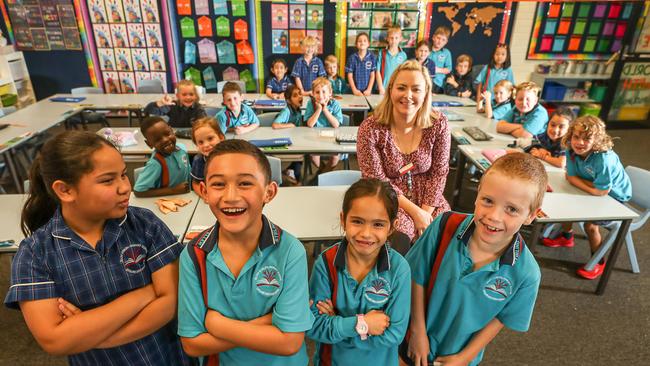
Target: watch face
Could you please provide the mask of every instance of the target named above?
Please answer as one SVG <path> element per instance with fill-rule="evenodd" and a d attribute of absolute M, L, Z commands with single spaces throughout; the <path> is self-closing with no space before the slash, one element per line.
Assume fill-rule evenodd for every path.
<path fill-rule="evenodd" d="M 368 331 L 368 328 L 366 324 L 359 324 L 358 327 L 360 332 L 365 333 Z"/>

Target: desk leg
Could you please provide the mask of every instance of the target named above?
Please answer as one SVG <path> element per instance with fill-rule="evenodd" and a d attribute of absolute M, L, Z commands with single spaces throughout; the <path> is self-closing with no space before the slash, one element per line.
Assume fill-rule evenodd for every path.
<path fill-rule="evenodd" d="M 464 174 L 466 161 L 466 157 L 461 151 L 459 154 L 458 162 L 453 189 L 452 196 L 452 200 L 451 209 L 457 209 L 460 198 L 461 191 L 462 187 L 462 182 Z"/>
<path fill-rule="evenodd" d="M 544 225 L 540 223 L 538 223 L 535 219 L 532 224 L 531 240 L 530 241 L 527 245 L 529 249 L 532 253 L 536 253 L 534 251 L 536 247 L 542 228 Z"/>
<path fill-rule="evenodd" d="M 3 155 L 14 184 L 16 189 L 18 193 L 23 193 L 23 187 L 21 183 L 11 151 L 7 150 Z"/>
<path fill-rule="evenodd" d="M 612 271 L 621 248 L 625 241 L 625 236 L 629 229 L 632 219 L 623 220 L 620 227 L 616 237 L 615 241 L 611 250 L 605 266 L 604 272 L 601 277 L 596 290 L 596 295 L 603 295 L 608 282 Z"/>
<path fill-rule="evenodd" d="M 311 159 L 309 154 L 308 154 L 303 155 L 302 181 L 302 185 L 305 186 L 307 183 L 307 176 L 311 169 Z"/>

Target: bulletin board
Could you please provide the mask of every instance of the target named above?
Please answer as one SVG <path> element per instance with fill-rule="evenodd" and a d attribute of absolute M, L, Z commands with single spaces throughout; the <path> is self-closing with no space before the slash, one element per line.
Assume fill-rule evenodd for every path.
<path fill-rule="evenodd" d="M 8 31 L 13 34 L 15 45 L 18 50 L 25 51 L 75 50 L 81 50 L 82 46 L 75 16 L 75 10 L 72 0 L 8 0 L 6 4 L 9 18 Z"/>
<path fill-rule="evenodd" d="M 394 24 L 401 27 L 403 40 L 400 44 L 400 47 L 409 51 L 415 47 L 418 39 L 419 19 L 418 3 L 400 3 L 396 4 L 385 2 L 374 3 L 360 2 L 350 2 L 348 5 L 347 18 L 347 37 L 346 45 L 348 48 L 348 54 L 356 52 L 355 47 L 356 34 L 363 33 L 369 34 L 370 38 L 370 48 L 378 50 L 386 47 L 387 28 Z"/>
<path fill-rule="evenodd" d="M 634 6 L 634 2 L 574 2 L 552 3 L 538 3 L 527 58 L 532 59 L 566 59 L 589 60 L 607 59 L 614 53 L 622 49 L 623 39 L 629 26 L 633 26 L 629 22 Z"/>
<path fill-rule="evenodd" d="M 247 92 L 256 90 L 255 80 L 257 75 L 255 64 L 255 57 L 256 36 L 254 22 L 256 18 L 254 1 L 244 0 L 175 0 L 175 9 L 172 9 L 173 17 L 175 45 L 178 50 L 177 57 L 180 68 L 179 72 L 183 78 L 193 80 L 196 85 L 202 85 L 210 92 L 217 92 L 217 81 L 224 80 L 241 80 L 245 82 Z"/>
<path fill-rule="evenodd" d="M 89 47 L 94 67 L 99 70 L 101 84 L 107 93 L 132 93 L 136 91 L 139 84 L 142 80 L 159 79 L 165 87 L 169 90 L 170 75 L 174 74 L 166 50 L 166 10 L 164 2 L 160 3 L 156 0 L 82 0 L 80 5 L 88 26 Z"/>

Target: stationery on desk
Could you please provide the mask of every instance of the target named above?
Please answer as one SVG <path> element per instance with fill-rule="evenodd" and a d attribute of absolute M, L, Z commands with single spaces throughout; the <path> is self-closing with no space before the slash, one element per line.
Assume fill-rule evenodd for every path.
<path fill-rule="evenodd" d="M 54 97 L 49 99 L 50 101 L 55 102 L 74 103 L 78 103 L 86 99 L 86 97 Z"/>
<path fill-rule="evenodd" d="M 260 148 L 278 147 L 282 147 L 292 145 L 291 139 L 287 137 L 281 137 L 283 138 L 261 139 L 256 139 L 248 140 L 250 143 Z"/>
<path fill-rule="evenodd" d="M 287 104 L 284 100 L 266 99 L 259 99 L 254 102 L 254 106 L 265 107 L 283 107 Z"/>
<path fill-rule="evenodd" d="M 460 102 L 454 101 L 432 101 L 432 103 L 431 103 L 433 107 L 460 107 L 464 106 L 464 104 Z"/>

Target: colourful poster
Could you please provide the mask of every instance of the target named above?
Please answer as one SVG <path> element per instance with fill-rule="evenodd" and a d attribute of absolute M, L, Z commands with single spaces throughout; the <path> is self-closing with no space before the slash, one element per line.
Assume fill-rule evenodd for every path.
<path fill-rule="evenodd" d="M 128 48 L 115 48 L 115 55 L 117 67 L 117 71 L 133 71 L 132 65 L 131 50 Z"/>
<path fill-rule="evenodd" d="M 284 29 L 288 28 L 288 5 L 284 4 L 272 4 L 271 6 L 272 28 Z"/>
<path fill-rule="evenodd" d="M 217 44 L 217 50 L 218 58 L 221 64 L 236 64 L 235 57 L 235 51 L 234 46 L 230 41 L 224 40 Z"/>
<path fill-rule="evenodd" d="M 192 80 L 195 85 L 202 85 L 201 78 L 201 72 L 197 69 L 193 67 L 188 68 L 184 73 L 185 79 L 187 79 Z"/>
<path fill-rule="evenodd" d="M 111 24 L 110 27 L 112 37 L 113 47 L 118 48 L 122 48 L 129 47 L 126 24 Z"/>
<path fill-rule="evenodd" d="M 98 49 L 98 53 L 100 62 L 100 69 L 103 71 L 115 71 L 116 69 L 115 63 L 114 50 L 109 48 L 110 49 Z"/>
<path fill-rule="evenodd" d="M 290 17 L 290 28 L 304 29 L 306 21 L 305 20 L 305 6 L 298 4 L 291 4 L 289 9 Z"/>
<path fill-rule="evenodd" d="M 150 71 L 165 71 L 166 69 L 164 54 L 164 50 L 161 48 L 148 48 L 149 60 Z"/>
<path fill-rule="evenodd" d="M 46 28 L 46 32 L 48 40 L 48 44 L 50 45 L 50 49 L 55 50 L 65 50 L 65 45 L 63 35 L 61 28 Z"/>
<path fill-rule="evenodd" d="M 105 87 L 105 91 L 110 94 L 120 93 L 119 80 L 119 76 L 117 72 L 103 72 L 102 74 Z"/>
<path fill-rule="evenodd" d="M 195 8 L 195 11 L 197 15 L 209 15 L 209 1 L 207 0 L 195 0 L 194 4 Z"/>
<path fill-rule="evenodd" d="M 288 31 L 283 29 L 272 29 L 272 52 L 275 54 L 285 54 L 289 53 L 289 42 Z"/>
<path fill-rule="evenodd" d="M 200 62 L 204 64 L 211 63 L 217 63 L 217 56 L 215 47 L 214 42 L 208 39 L 203 39 L 198 42 L 198 46 L 199 56 Z"/>
<path fill-rule="evenodd" d="M 248 38 L 248 25 L 246 21 L 242 19 L 239 19 L 234 22 L 234 36 L 235 40 L 247 40 Z"/>
<path fill-rule="evenodd" d="M 133 73 L 131 72 L 119 72 L 118 74 L 122 93 L 135 93 L 136 89 L 135 88 L 135 78 Z"/>
<path fill-rule="evenodd" d="M 194 21 L 193 19 L 188 17 L 185 17 L 180 20 L 181 30 L 181 34 L 183 38 L 192 38 L 196 37 L 196 33 L 194 25 Z"/>
<path fill-rule="evenodd" d="M 134 71 L 144 72 L 149 71 L 148 62 L 148 54 L 146 49 L 131 49 L 133 60 L 133 67 Z"/>
<path fill-rule="evenodd" d="M 202 71 L 204 83 L 205 83 L 205 88 L 208 89 L 217 89 L 217 83 L 216 76 L 215 76 L 213 68 L 209 66 Z"/>
<path fill-rule="evenodd" d="M 228 13 L 227 0 L 213 0 L 213 4 L 214 12 L 215 15 L 227 15 Z"/>
<path fill-rule="evenodd" d="M 188 40 L 185 41 L 184 54 L 184 63 L 187 64 L 196 64 L 196 55 L 197 53 L 196 46 L 192 41 Z"/>
<path fill-rule="evenodd" d="M 180 15 L 192 15 L 191 2 L 190 0 L 176 0 L 177 14 Z"/>
<path fill-rule="evenodd" d="M 157 48 L 158 47 L 162 47 L 162 36 L 161 31 L 160 24 L 144 24 L 146 40 L 147 47 Z"/>
<path fill-rule="evenodd" d="M 46 28 L 51 28 L 56 27 L 60 28 L 60 25 L 58 13 L 56 6 L 47 4 L 43 4 L 41 7 L 41 11 L 43 19 L 44 24 Z"/>
<path fill-rule="evenodd" d="M 58 15 L 61 27 L 68 28 L 76 28 L 77 26 L 75 15 L 75 11 L 72 4 L 58 4 L 57 7 Z"/>
<path fill-rule="evenodd" d="M 97 24 L 93 26 L 94 30 L 95 40 L 97 47 L 104 48 L 112 48 L 113 46 L 111 39 L 111 35 L 110 28 L 108 24 Z"/>
<path fill-rule="evenodd" d="M 238 70 L 233 67 L 228 67 L 222 72 L 222 76 L 223 80 L 228 81 L 232 81 L 239 80 L 239 74 Z"/>
<path fill-rule="evenodd" d="M 648 119 L 650 111 L 650 63 L 646 62 L 627 62 L 624 65 L 616 90 L 609 115 L 607 120 L 622 121 L 644 121 Z"/>
<path fill-rule="evenodd" d="M 82 46 L 79 32 L 77 28 L 62 28 L 63 35 L 65 44 L 67 49 L 74 50 L 81 50 Z"/>
<path fill-rule="evenodd" d="M 127 24 L 128 37 L 131 47 L 137 48 L 141 48 L 146 47 L 145 40 L 145 35 L 144 28 L 143 24 Z"/>
<path fill-rule="evenodd" d="M 89 10 L 91 17 L 92 23 L 107 23 L 108 19 L 105 4 L 103 0 L 88 0 L 88 4 Z"/>
<path fill-rule="evenodd" d="M 212 22 L 209 16 L 202 16 L 197 20 L 198 26 L 198 31 L 199 37 L 212 37 Z"/>
<path fill-rule="evenodd" d="M 126 18 L 127 22 L 134 23 L 142 23 L 141 9 L 140 5 L 139 0 L 123 0 Z"/>
<path fill-rule="evenodd" d="M 245 17 L 246 15 L 246 10 L 245 1 L 243 0 L 231 0 L 231 4 L 232 14 L 234 16 Z"/>
<path fill-rule="evenodd" d="M 156 0 L 141 0 L 141 8 L 143 16 L 143 21 L 146 23 L 159 23 L 159 17 L 158 6 Z M 162 84 L 165 85 L 167 84 Z"/>
<path fill-rule="evenodd" d="M 308 5 L 307 10 L 307 29 L 321 29 L 323 20 L 323 5 Z"/>
<path fill-rule="evenodd" d="M 106 7 L 108 14 L 108 19 L 109 23 L 121 23 L 125 22 L 124 11 L 122 5 L 122 0 L 106 0 Z"/>
<path fill-rule="evenodd" d="M 216 30 L 217 36 L 222 37 L 229 37 L 230 35 L 230 22 L 228 18 L 224 16 L 221 16 L 216 19 L 215 24 L 216 22 Z"/>
<path fill-rule="evenodd" d="M 290 53 L 295 54 L 301 54 L 303 51 L 301 45 L 302 40 L 305 38 L 305 30 L 291 30 L 289 31 L 290 49 Z"/>

